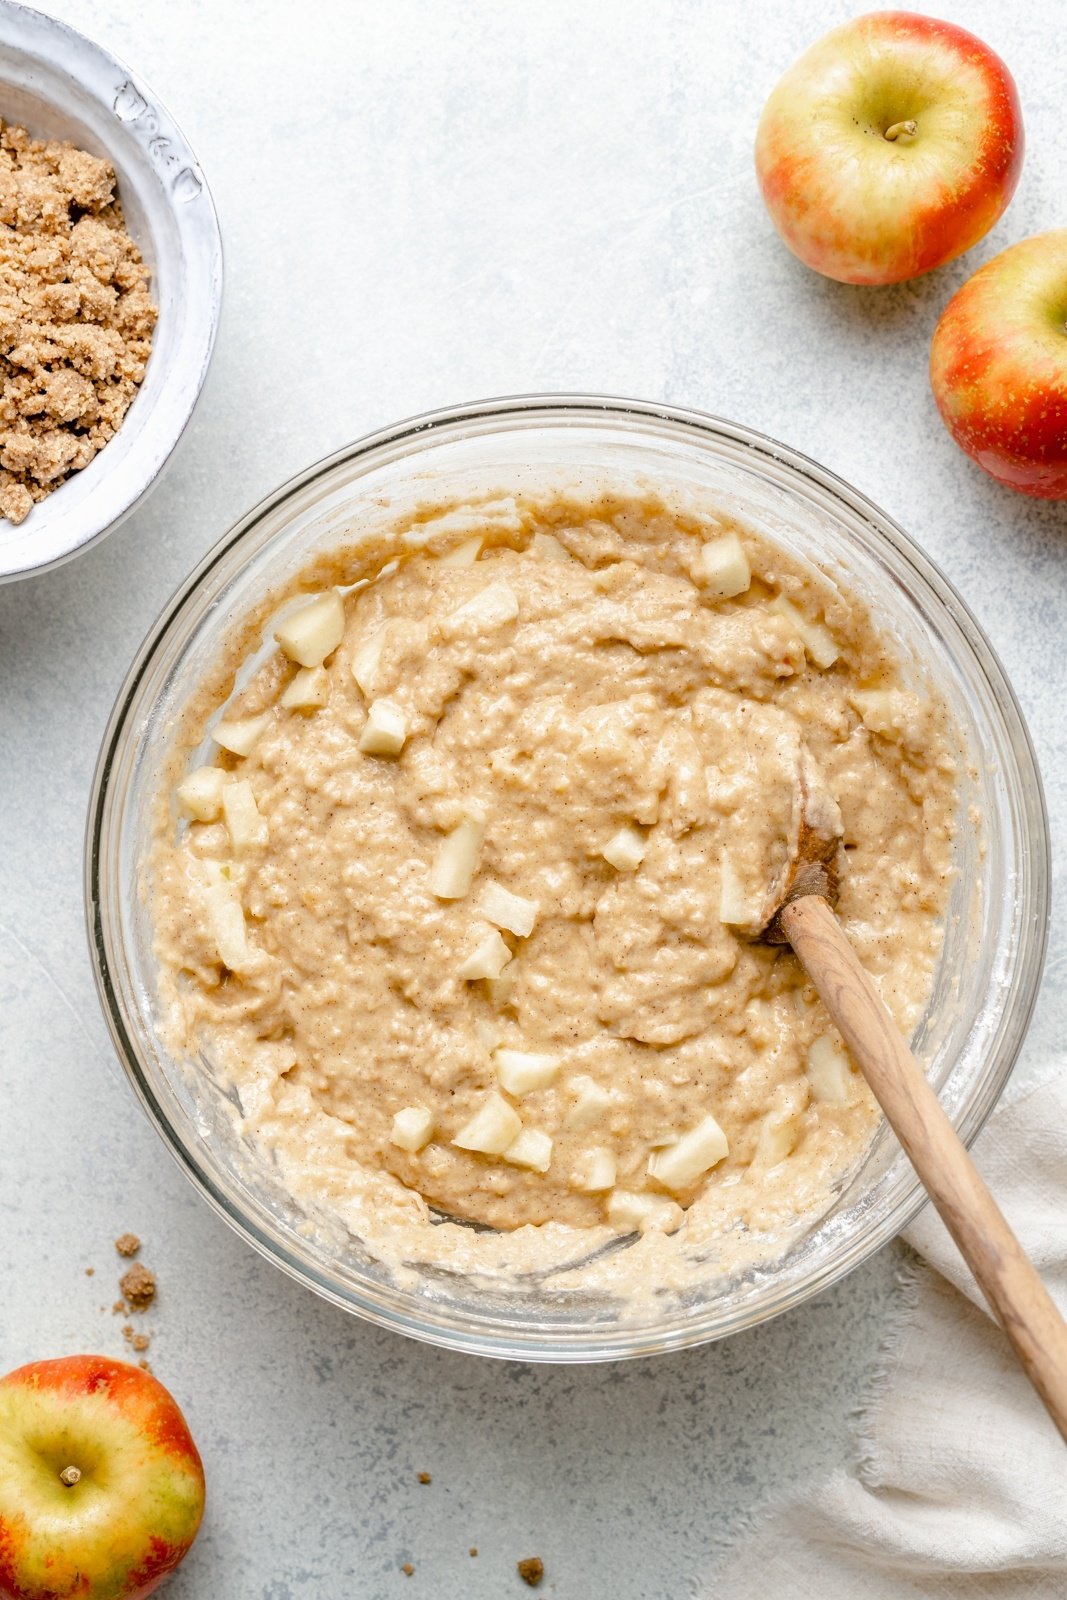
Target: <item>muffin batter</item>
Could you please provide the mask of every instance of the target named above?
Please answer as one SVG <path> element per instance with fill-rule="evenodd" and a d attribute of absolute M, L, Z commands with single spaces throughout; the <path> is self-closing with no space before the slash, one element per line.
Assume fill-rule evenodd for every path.
<path fill-rule="evenodd" d="M 522 496 L 481 508 L 431 507 L 395 542 L 402 559 L 375 572 L 340 557 L 327 587 L 322 563 L 272 621 L 281 642 L 220 710 L 217 684 L 186 717 L 175 805 L 162 812 L 151 870 L 157 949 L 172 1046 L 205 1057 L 236 1090 L 246 1125 L 302 1196 L 338 1203 L 359 1230 L 427 1228 L 432 1212 L 509 1231 L 526 1226 L 713 1234 L 768 1226 L 817 1206 L 869 1143 L 877 1111 L 793 955 L 757 942 L 761 904 L 788 839 L 799 761 L 814 763 L 841 810 L 844 842 L 840 916 L 903 1030 L 920 1019 L 940 947 L 957 793 L 943 707 L 904 685 L 896 658 L 859 601 L 731 518 L 637 488 L 629 492 Z M 212 731 L 217 741 L 203 766 L 188 757 Z M 462 1230 L 437 1227 L 439 1255 Z"/>

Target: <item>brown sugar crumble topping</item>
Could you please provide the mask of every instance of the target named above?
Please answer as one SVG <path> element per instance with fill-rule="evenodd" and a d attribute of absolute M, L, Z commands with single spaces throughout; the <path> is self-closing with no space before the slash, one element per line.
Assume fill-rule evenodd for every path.
<path fill-rule="evenodd" d="M 530 1587 L 536 1587 L 541 1583 L 544 1572 L 543 1562 L 538 1556 L 517 1561 L 517 1570 L 523 1581 Z"/>
<path fill-rule="evenodd" d="M 66 142 L 33 140 L 26 130 L 0 121 L 0 514 L 17 524 L 70 474 L 84 468 L 116 433 L 145 374 L 157 312 L 148 293 L 149 270 L 127 231 L 110 164 Z"/>
<path fill-rule="evenodd" d="M 135 1256 L 141 1247 L 141 1240 L 135 1235 L 128 1232 L 120 1235 L 115 1241 L 115 1248 L 119 1255 L 127 1258 Z"/>
<path fill-rule="evenodd" d="M 420 1471 L 417 1476 L 417 1481 L 423 1485 L 428 1485 L 432 1483 L 432 1477 L 430 1473 L 425 1471 Z"/>
<path fill-rule="evenodd" d="M 157 1287 L 155 1274 L 140 1263 L 134 1263 L 120 1280 L 119 1286 L 130 1312 L 144 1313 L 155 1299 Z"/>

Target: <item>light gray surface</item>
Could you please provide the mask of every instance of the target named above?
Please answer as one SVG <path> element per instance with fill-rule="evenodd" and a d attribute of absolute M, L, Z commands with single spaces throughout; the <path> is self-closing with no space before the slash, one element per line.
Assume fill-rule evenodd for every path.
<path fill-rule="evenodd" d="M 972 268 L 1011 241 L 1067 217 L 1053 0 L 1023 8 L 960 0 L 953 13 L 1001 50 L 1018 76 L 1031 149 L 1009 216 L 967 259 L 928 280 L 883 291 L 851 291 L 808 274 L 779 245 L 755 193 L 749 150 L 762 99 L 791 58 L 850 7 L 836 2 L 385 0 L 310 4 L 53 0 L 48 5 L 135 65 L 172 108 L 201 159 L 221 214 L 229 277 L 219 347 L 202 403 L 166 482 L 114 537 L 61 571 L 0 591 L 0 746 L 4 751 L 0 863 L 0 1367 L 83 1348 L 122 1354 L 111 1239 L 126 1227 L 141 1233 L 162 1285 L 152 1360 L 183 1401 L 206 1458 L 212 1504 L 199 1545 L 167 1593 L 175 1600 L 457 1600 L 520 1594 L 515 1558 L 542 1555 L 547 1593 L 574 1600 L 667 1600 L 712 1592 L 717 1544 L 761 1495 L 785 1487 L 847 1451 L 847 1424 L 894 1300 L 891 1250 L 801 1312 L 717 1347 L 617 1369 L 541 1370 L 437 1353 L 371 1328 L 315 1301 L 241 1245 L 195 1196 L 137 1110 L 106 1044 L 85 954 L 81 894 L 82 817 L 102 726 L 130 656 L 171 589 L 236 516 L 289 473 L 371 427 L 437 404 L 514 390 L 587 388 L 703 406 L 785 438 L 857 483 L 922 541 L 975 608 L 1007 665 L 1028 716 L 1045 775 L 1062 887 L 1067 801 L 1062 633 L 1067 607 L 1067 507 L 1027 503 L 987 483 L 943 435 L 926 385 L 926 346 L 939 309 Z M 1067 921 L 1060 907 L 1030 1055 L 1062 1029 Z"/>

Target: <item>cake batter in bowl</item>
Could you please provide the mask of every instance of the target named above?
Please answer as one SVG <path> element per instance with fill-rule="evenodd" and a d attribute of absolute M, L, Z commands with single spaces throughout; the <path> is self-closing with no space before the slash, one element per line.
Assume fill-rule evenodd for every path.
<path fill-rule="evenodd" d="M 1037 984 L 1044 930 L 1044 818 L 1029 743 L 995 659 L 957 599 L 897 529 L 830 476 L 731 424 L 629 403 L 547 400 L 506 402 L 428 419 L 342 452 L 254 512 L 195 576 L 133 671 L 102 754 L 88 866 L 100 979 L 119 1047 L 144 1100 L 204 1189 L 257 1245 L 331 1299 L 420 1336 L 491 1353 L 579 1361 L 676 1347 L 744 1327 L 826 1285 L 903 1225 L 922 1197 L 791 956 L 753 943 L 745 923 L 790 790 L 794 743 L 819 764 L 843 813 L 847 853 L 843 915 L 966 1138 L 976 1133 L 1014 1059 Z"/>

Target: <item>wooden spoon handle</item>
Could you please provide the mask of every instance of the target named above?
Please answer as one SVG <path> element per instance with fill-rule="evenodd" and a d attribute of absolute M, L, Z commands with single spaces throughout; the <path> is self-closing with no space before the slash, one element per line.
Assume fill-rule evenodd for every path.
<path fill-rule="evenodd" d="M 807 895 L 787 905 L 781 913 L 781 924 L 886 1116 L 1065 1442 L 1067 1438 L 1067 1326 L 975 1167 L 911 1051 L 907 1047 L 826 900 Z"/>

